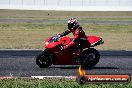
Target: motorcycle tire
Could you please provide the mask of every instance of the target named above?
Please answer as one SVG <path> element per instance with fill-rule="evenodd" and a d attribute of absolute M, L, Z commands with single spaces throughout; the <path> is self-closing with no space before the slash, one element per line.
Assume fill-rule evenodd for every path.
<path fill-rule="evenodd" d="M 36 64 L 41 68 L 46 68 L 52 65 L 53 63 L 53 55 L 52 54 L 47 51 L 49 50 L 45 50 L 39 54 L 36 58 Z"/>
<path fill-rule="evenodd" d="M 99 61 L 100 57 L 100 56 L 99 52 L 95 49 L 94 48 L 90 48 L 85 50 L 82 52 L 82 59 L 81 57 L 82 61 L 81 64 L 83 69 L 86 69 L 94 67 Z"/>

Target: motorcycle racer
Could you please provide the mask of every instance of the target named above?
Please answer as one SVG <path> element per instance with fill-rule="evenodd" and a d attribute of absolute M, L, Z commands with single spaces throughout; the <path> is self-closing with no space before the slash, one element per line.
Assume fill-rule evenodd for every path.
<path fill-rule="evenodd" d="M 87 35 L 86 37 L 85 33 L 82 28 L 78 23 L 78 21 L 74 18 L 70 18 L 68 21 L 68 30 L 67 30 L 64 32 L 58 35 L 61 37 L 68 35 L 69 33 L 73 33 L 74 37 L 72 41 L 67 45 L 62 48 L 67 49 L 69 47 L 71 47 L 75 45 L 75 44 L 79 44 L 79 46 L 75 49 L 78 49 L 74 51 L 77 51 L 73 54 L 77 55 L 81 55 L 80 54 L 84 47 L 86 47 L 87 43 L 88 45 L 87 40 Z"/>
<path fill-rule="evenodd" d="M 74 18 L 72 18 L 68 20 L 68 30 L 60 34 L 54 35 L 56 36 L 51 36 L 51 37 L 46 39 L 46 40 L 43 44 L 45 48 L 36 58 L 36 64 L 41 68 L 46 68 L 52 65 L 80 65 L 84 68 L 90 68 L 94 66 L 99 62 L 100 56 L 99 52 L 96 49 L 92 48 L 101 44 L 103 44 L 103 41 L 101 37 L 92 35 L 90 36 L 86 36 L 85 33 L 82 28 L 78 23 L 76 19 Z M 66 37 L 62 37 L 64 36 L 70 34 L 68 33 L 72 33 L 74 36 L 74 38 Z"/>

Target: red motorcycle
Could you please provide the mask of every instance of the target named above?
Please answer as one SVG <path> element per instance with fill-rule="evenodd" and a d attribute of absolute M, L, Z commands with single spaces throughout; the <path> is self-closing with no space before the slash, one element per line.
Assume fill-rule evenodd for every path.
<path fill-rule="evenodd" d="M 87 36 L 87 43 L 88 41 L 90 45 L 86 46 L 80 54 L 82 55 L 77 56 L 73 54 L 75 52 L 75 48 L 79 46 L 81 44 L 75 44 L 75 46 L 73 47 L 68 48 L 70 47 L 66 48 L 68 49 L 63 49 L 63 46 L 65 46 L 72 41 L 72 38 L 67 37 L 63 37 L 59 38 L 57 34 L 56 36 L 53 36 L 47 39 L 46 40 L 44 43 L 45 50 L 40 54 L 36 57 L 36 64 L 41 68 L 46 68 L 52 65 L 52 64 L 55 65 L 82 65 L 82 67 L 89 68 L 93 67 L 94 66 L 99 62 L 100 56 L 99 52 L 95 49 L 93 47 L 98 45 L 103 44 L 103 41 L 101 37 L 93 36 Z"/>

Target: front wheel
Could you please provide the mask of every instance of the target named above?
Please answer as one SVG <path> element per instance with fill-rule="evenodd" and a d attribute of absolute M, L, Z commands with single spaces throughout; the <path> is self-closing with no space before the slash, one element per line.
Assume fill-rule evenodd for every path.
<path fill-rule="evenodd" d="M 39 54 L 36 58 L 36 64 L 41 68 L 46 68 L 53 64 L 53 55 L 46 50 L 45 50 Z"/>
<path fill-rule="evenodd" d="M 85 69 L 86 68 L 91 68 L 97 64 L 99 62 L 100 56 L 99 52 L 95 49 L 94 48 L 90 48 L 85 50 L 82 52 L 82 56 L 83 55 L 81 59 L 82 59 L 81 65 L 83 66 L 81 67 Z"/>

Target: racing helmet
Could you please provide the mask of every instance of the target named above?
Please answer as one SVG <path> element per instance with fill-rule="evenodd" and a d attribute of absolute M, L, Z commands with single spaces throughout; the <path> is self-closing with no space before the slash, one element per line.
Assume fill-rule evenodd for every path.
<path fill-rule="evenodd" d="M 70 18 L 68 21 L 68 29 L 72 29 L 78 25 L 78 21 L 74 18 Z"/>

